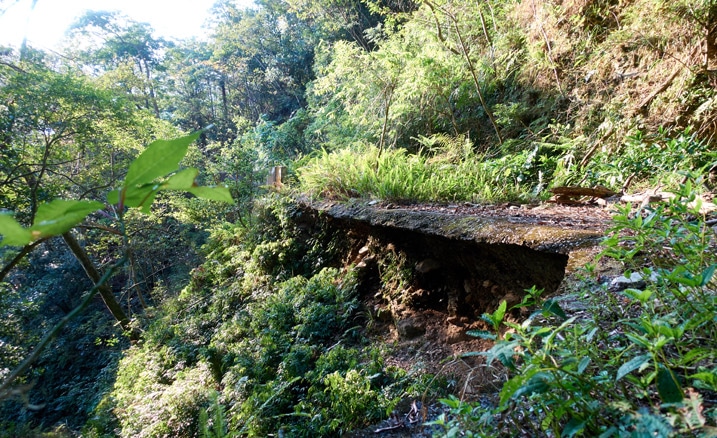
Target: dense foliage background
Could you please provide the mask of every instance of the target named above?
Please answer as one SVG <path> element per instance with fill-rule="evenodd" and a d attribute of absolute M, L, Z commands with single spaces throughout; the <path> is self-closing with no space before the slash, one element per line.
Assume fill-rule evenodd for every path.
<path fill-rule="evenodd" d="M 715 434 L 716 421 L 714 233 L 687 204 L 717 185 L 717 0 L 494 0 L 490 1 L 316 0 L 259 0 L 252 9 L 238 9 L 231 0 L 219 0 L 213 8 L 213 32 L 206 41 L 168 41 L 154 37 L 152 27 L 112 12 L 88 12 L 71 27 L 63 53 L 0 47 L 0 214 L 10 213 L 23 227 L 35 223 L 40 206 L 55 199 L 98 201 L 106 205 L 64 236 L 38 238 L 28 245 L 0 247 L 0 378 L 6 379 L 51 328 L 73 311 L 93 284 L 88 264 L 101 274 L 117 265 L 100 298 L 61 329 L 54 342 L 13 385 L 0 391 L 0 435 L 169 436 L 336 436 L 387 417 L 400 400 L 436 390 L 431 377 L 386 364 L 383 351 L 391 346 L 370 343 L 371 314 L 363 308 L 354 269 L 342 263 L 352 250 L 343 236 L 297 221 L 296 205 L 262 187 L 269 166 L 288 166 L 288 188 L 296 193 L 333 199 L 376 198 L 398 202 L 481 202 L 545 200 L 557 185 L 604 186 L 623 193 L 653 189 L 678 191 L 676 201 L 642 215 L 619 215 L 605 251 L 631 269 L 656 268 L 643 294 L 634 291 L 632 313 L 619 317 L 596 300 L 595 321 L 568 326 L 551 312 L 539 325 L 515 325 L 512 335 L 500 336 L 487 358 L 508 370 L 498 406 L 488 407 L 445 399 L 455 415 L 439 424 L 450 435 L 465 430 L 489 436 L 516 432 L 554 436 Z M 198 186 L 228 186 L 234 205 L 176 192 L 161 192 L 146 212 L 109 205 L 106 194 L 121 186 L 130 165 L 152 140 L 175 138 L 193 130 L 200 133 L 181 166 L 199 168 Z M 500 330 L 503 315 L 492 314 L 490 326 Z M 505 348 L 522 353 L 506 358 Z"/>

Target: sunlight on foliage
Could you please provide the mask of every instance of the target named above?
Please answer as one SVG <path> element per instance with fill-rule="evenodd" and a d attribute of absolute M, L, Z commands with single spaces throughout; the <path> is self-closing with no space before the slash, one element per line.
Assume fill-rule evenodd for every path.
<path fill-rule="evenodd" d="M 616 292 L 603 285 L 601 290 L 590 292 L 588 316 L 568 318 L 555 314 L 551 320 L 534 315 L 520 324 L 502 320 L 509 329 L 487 353 L 475 353 L 487 356 L 487 365 L 500 364 L 509 371 L 509 379 L 503 384 L 498 405 L 492 408 L 444 400 L 455 417 L 440 422 L 449 437 L 453 430 L 467 428 L 486 436 L 512 436 L 516 429 L 531 435 L 580 436 L 709 436 L 717 425 L 717 409 L 706 401 L 717 388 L 714 373 L 717 308 L 715 271 L 717 267 L 717 241 L 713 230 L 692 218 L 700 216 L 697 210 L 687 205 L 696 196 L 689 181 L 668 204 L 636 211 L 626 207 L 616 216 L 604 245 L 603 255 L 623 262 L 628 273 L 636 271 L 647 284 L 644 290 L 628 289 Z M 494 327 L 498 321 L 496 315 L 486 315 Z"/>
<path fill-rule="evenodd" d="M 114 404 L 110 411 L 97 412 L 106 420 L 115 417 L 121 426 L 121 436 L 180 430 L 190 433 L 202 430 L 212 434 L 263 436 L 280 429 L 294 436 L 332 436 L 380 420 L 393 408 L 410 382 L 404 378 L 405 371 L 387 366 L 378 347 L 364 348 L 355 273 L 313 264 L 321 257 L 330 264 L 332 243 L 341 236 L 327 234 L 307 243 L 304 239 L 283 240 L 296 233 L 295 225 L 287 216 L 287 201 L 277 198 L 265 201 L 263 214 L 267 220 L 260 231 L 227 224 L 215 229 L 205 250 L 209 251 L 207 262 L 195 270 L 190 284 L 175 301 L 168 302 L 162 316 L 147 329 L 142 346 L 132 347 L 120 365 L 117 382 L 108 400 Z M 281 257 L 280 252 L 287 252 L 292 257 Z M 264 237 L 257 241 L 257 231 Z"/>
<path fill-rule="evenodd" d="M 304 166 L 297 169 L 302 190 L 315 196 L 343 199 L 354 197 L 376 198 L 388 201 L 417 202 L 455 201 L 479 202 L 501 200 L 529 200 L 536 197 L 536 189 L 540 183 L 540 161 L 529 154 L 496 159 L 484 154 L 477 154 L 467 140 L 461 138 L 438 144 L 412 155 L 403 149 L 387 150 L 382 153 L 378 148 L 370 147 L 353 150 L 349 149 L 333 152 L 321 151 L 308 158 Z"/>

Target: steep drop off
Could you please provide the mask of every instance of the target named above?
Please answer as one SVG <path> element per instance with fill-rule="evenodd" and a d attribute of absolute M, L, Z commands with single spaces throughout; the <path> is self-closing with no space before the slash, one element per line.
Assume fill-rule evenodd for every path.
<path fill-rule="evenodd" d="M 358 242 L 365 242 L 352 261 L 367 269 L 384 255 L 380 252 L 391 251 L 401 253 L 404 265 L 411 269 L 413 301 L 415 305 L 448 312 L 449 317 L 467 317 L 474 319 L 506 300 L 510 306 L 520 303 L 526 289 L 533 287 L 542 289 L 548 294 L 555 292 L 564 277 L 570 254 L 576 250 L 596 245 L 603 236 L 609 213 L 599 208 L 528 207 L 472 206 L 384 206 L 357 201 L 345 204 L 304 202 L 303 207 L 311 219 L 345 230 Z"/>

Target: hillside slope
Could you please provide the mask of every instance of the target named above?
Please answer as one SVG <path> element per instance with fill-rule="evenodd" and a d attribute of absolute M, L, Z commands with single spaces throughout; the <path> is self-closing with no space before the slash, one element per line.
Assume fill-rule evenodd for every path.
<path fill-rule="evenodd" d="M 154 73 L 133 77 L 130 65 L 103 65 L 94 81 L 112 83 L 107 98 L 127 83 L 138 113 L 152 108 L 186 130 L 217 123 L 216 131 L 205 129 L 187 161 L 203 171 L 195 184 L 227 184 L 238 205 L 221 207 L 187 196 L 160 198 L 157 216 L 139 217 L 132 255 L 149 260 L 147 273 L 175 270 L 156 281 L 118 280 L 115 292 L 132 310 L 140 341 L 121 338 L 99 304 L 59 336 L 58 352 L 46 351 L 13 401 L 3 405 L 0 436 L 29 435 L 108 437 L 351 436 L 431 436 L 714 436 L 717 432 L 717 248 L 714 213 L 701 208 L 717 185 L 717 0 L 332 1 L 262 0 L 255 11 L 239 11 L 228 1 L 217 7 L 218 30 L 209 43 L 179 47 Z M 2 298 L 9 316 L 2 333 L 22 345 L 11 358 L 17 364 L 46 327 L 73 308 L 71 298 L 84 293 L 72 280 L 83 273 L 71 261 L 52 258 L 54 243 L 48 242 L 22 267 Z M 577 186 L 617 193 L 646 192 L 645 202 L 599 206 L 589 195 L 572 206 L 545 206 L 554 187 Z M 94 256 L 106 263 L 124 250 L 117 231 L 100 224 L 84 234 Z M 570 242 L 542 246 L 535 236 L 546 230 L 562 236 L 566 227 L 592 243 L 604 234 L 601 244 L 574 256 Z M 18 172 L 25 147 L 41 132 L 32 127 L 18 133 L 10 169 Z M 263 186 L 266 169 L 282 165 L 288 171 L 281 185 Z M 505 218 L 506 228 L 477 230 L 491 214 Z M 52 174 L 58 193 L 68 192 L 64 174 Z M 15 114 L 4 111 L 3 126 L 17 127 Z M 26 84 L 8 91 L 7 110 Z M 144 283 L 148 302 L 132 290 Z M 199 243 L 203 261 L 191 270 Z M 673 194 L 650 204 L 655 191 Z M 10 77 L 23 74 L 2 61 Z M 86 153 L 79 137 L 74 157 Z M 57 162 L 69 166 L 78 161 L 68 156 Z M 35 391 L 30 376 L 43 376 Z M 111 167 L 112 179 L 125 171 Z"/>
<path fill-rule="evenodd" d="M 435 433 L 461 430 L 494 436 L 540 436 L 653 433 L 664 436 L 706 432 L 715 428 L 713 331 L 714 303 L 713 257 L 696 257 L 700 250 L 714 247 L 710 229 L 693 226 L 681 197 L 655 210 L 648 228 L 637 222 L 641 216 L 621 215 L 607 245 L 610 254 L 633 271 L 649 267 L 658 273 L 643 292 L 610 290 L 595 268 L 563 289 L 574 297 L 567 302 L 541 296 L 537 289 L 519 298 L 512 313 L 500 306 L 446 324 L 454 333 L 440 338 L 468 343 L 452 353 L 426 338 L 433 326 L 415 322 L 419 314 L 406 318 L 412 324 L 395 324 L 396 311 L 421 305 L 425 289 L 416 287 L 416 273 L 401 250 L 376 241 L 370 270 L 358 268 L 366 243 L 306 219 L 285 201 L 271 196 L 263 201 L 252 227 L 227 226 L 214 232 L 206 263 L 194 271 L 192 282 L 149 330 L 142 345 L 132 347 L 121 362 L 115 387 L 98 409 L 100 421 L 87 423 L 99 435 L 112 423 L 121 436 L 172 434 L 216 436 L 234 435 L 335 436 L 369 425 L 405 408 L 406 400 L 443 401 L 451 416 L 438 418 Z M 376 198 L 386 201 L 472 201 L 546 198 L 546 189 L 559 184 L 605 185 L 617 191 L 683 186 L 683 198 L 709 190 L 714 166 L 715 92 L 710 30 L 696 25 L 712 6 L 654 0 L 553 2 L 528 0 L 516 2 L 474 2 L 428 3 L 374 31 L 371 52 L 350 41 L 317 47 L 316 79 L 309 88 L 307 118 L 298 133 L 322 151 L 290 166 L 298 172 L 299 190 L 325 199 Z M 700 246 L 660 248 L 670 232 Z M 701 280 L 686 291 L 680 284 L 699 275 Z M 470 353 L 439 366 L 448 354 Z M 272 130 L 277 141 L 296 132 Z M 454 183 L 456 175 L 471 183 Z"/>

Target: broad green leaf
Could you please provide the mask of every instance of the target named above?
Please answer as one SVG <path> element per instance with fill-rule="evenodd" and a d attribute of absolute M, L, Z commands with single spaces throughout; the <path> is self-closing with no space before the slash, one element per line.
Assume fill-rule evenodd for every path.
<path fill-rule="evenodd" d="M 494 322 L 492 318 L 492 315 L 487 313 L 483 313 L 480 317 L 480 319 L 492 326 L 494 326 Z"/>
<path fill-rule="evenodd" d="M 11 246 L 24 246 L 32 241 L 32 233 L 28 230 L 22 227 L 10 214 L 0 213 L 0 234 L 3 238 L 0 242 L 0 246 L 10 245 Z"/>
<path fill-rule="evenodd" d="M 571 355 L 566 357 L 565 358 L 560 365 L 559 368 L 567 371 L 573 369 L 573 365 L 574 365 L 578 364 L 578 360 L 577 357 Z"/>
<path fill-rule="evenodd" d="M 494 345 L 487 353 L 487 364 L 490 365 L 497 358 L 503 365 L 512 369 L 514 368 L 514 361 L 513 357 L 516 353 L 515 349 L 520 343 L 516 341 L 509 342 L 500 342 Z"/>
<path fill-rule="evenodd" d="M 713 264 L 705 269 L 702 273 L 701 276 L 701 282 L 700 286 L 703 287 L 709 283 L 713 276 L 715 271 L 717 268 L 717 264 Z"/>
<path fill-rule="evenodd" d="M 143 211 L 149 209 L 159 189 L 159 184 L 149 184 L 138 187 L 127 187 L 124 194 L 124 205 L 128 207 L 141 207 Z"/>
<path fill-rule="evenodd" d="M 644 290 L 641 290 L 629 288 L 623 291 L 623 294 L 631 298 L 639 301 L 644 304 L 653 295 L 653 291 L 648 288 Z"/>
<path fill-rule="evenodd" d="M 507 307 L 507 301 L 503 300 L 500 304 L 498 308 L 493 314 L 493 318 L 494 322 L 498 323 L 502 322 L 503 319 L 505 315 Z"/>
<path fill-rule="evenodd" d="M 522 385 L 513 393 L 512 398 L 517 398 L 524 395 L 528 396 L 537 393 L 543 393 L 549 390 L 551 382 L 554 380 L 552 375 L 547 372 L 541 371 L 536 373 Z"/>
<path fill-rule="evenodd" d="M 580 361 L 578 365 L 577 372 L 580 374 L 582 374 L 590 363 L 591 361 L 590 357 L 586 356 L 585 355 Z"/>
<path fill-rule="evenodd" d="M 684 394 L 680 385 L 674 373 L 668 368 L 661 364 L 658 366 L 657 381 L 657 388 L 661 399 L 666 403 L 680 403 L 684 398 Z"/>
<path fill-rule="evenodd" d="M 555 298 L 547 299 L 543 304 L 542 309 L 544 315 L 552 314 L 564 320 L 568 317 L 560 306 Z"/>
<path fill-rule="evenodd" d="M 668 338 L 677 339 L 681 338 L 684 333 L 684 328 L 680 325 L 674 327 L 670 326 L 663 322 L 662 324 L 655 324 L 655 329 L 657 333 L 662 335 Z"/>
<path fill-rule="evenodd" d="M 555 329 L 551 326 L 540 326 L 536 329 L 538 330 L 533 330 L 531 333 L 531 338 L 534 338 L 540 336 L 540 337 L 544 337 L 553 333 Z"/>
<path fill-rule="evenodd" d="M 577 434 L 583 431 L 586 423 L 585 420 L 582 420 L 572 417 L 565 426 L 562 432 L 561 436 L 567 438 L 573 437 Z"/>
<path fill-rule="evenodd" d="M 539 370 L 538 368 L 529 368 L 522 373 L 515 376 L 504 383 L 500 393 L 500 405 L 502 406 L 506 404 L 509 400 L 513 398 L 514 394 L 522 388 Z"/>
<path fill-rule="evenodd" d="M 199 172 L 197 168 L 188 168 L 180 171 L 173 175 L 162 185 L 162 189 L 173 190 L 186 190 L 191 188 L 194 186 L 195 180 Z"/>
<path fill-rule="evenodd" d="M 694 385 L 697 386 L 705 386 L 709 387 L 713 391 L 717 390 L 717 370 L 711 372 L 707 371 L 703 371 L 690 375 L 689 378 L 698 380 L 704 385 Z"/>
<path fill-rule="evenodd" d="M 666 276 L 670 280 L 684 285 L 690 287 L 699 287 L 702 281 L 702 276 L 694 277 L 692 273 L 686 270 L 685 266 L 679 266 Z"/>
<path fill-rule="evenodd" d="M 596 333 L 598 332 L 599 328 L 597 327 L 593 327 L 588 333 L 585 337 L 585 341 L 588 343 L 592 342 L 593 339 Z"/>
<path fill-rule="evenodd" d="M 151 207 L 158 192 L 156 191 L 152 191 L 142 204 L 138 206 L 138 207 L 142 213 L 147 214 L 151 213 Z"/>
<path fill-rule="evenodd" d="M 157 140 L 151 143 L 130 165 L 124 183 L 124 187 L 129 188 L 150 183 L 160 177 L 165 176 L 178 168 L 179 162 L 183 159 L 187 152 L 188 146 L 198 138 L 200 133 L 196 132 L 187 136 L 171 140 Z"/>
<path fill-rule="evenodd" d="M 635 333 L 626 333 L 625 336 L 626 337 L 632 342 L 647 349 L 649 349 L 652 345 L 649 339 L 644 336 L 639 335 Z"/>
<path fill-rule="evenodd" d="M 646 354 L 642 354 L 644 355 L 637 356 L 625 363 L 619 368 L 617 373 L 616 382 L 633 371 L 641 367 L 650 361 L 652 355 Z"/>
<path fill-rule="evenodd" d="M 38 208 L 35 218 L 35 222 L 29 230 L 37 237 L 42 237 L 59 235 L 67 231 L 85 219 L 87 215 L 104 207 L 102 203 L 95 201 L 77 201 L 56 199 L 49 203 L 41 204 Z"/>
<path fill-rule="evenodd" d="M 496 330 L 498 329 L 505 315 L 507 308 L 507 303 L 504 299 L 500 304 L 498 308 L 492 313 L 483 313 L 480 318 L 492 325 L 492 327 Z"/>
<path fill-rule="evenodd" d="M 111 190 L 107 195 L 107 202 L 111 205 L 115 205 L 119 204 L 119 200 L 121 191 L 121 189 Z"/>
<path fill-rule="evenodd" d="M 219 186 L 214 187 L 204 186 L 199 187 L 193 187 L 186 190 L 191 193 L 200 198 L 204 199 L 224 202 L 234 204 L 234 201 L 232 197 L 228 188 Z"/>

